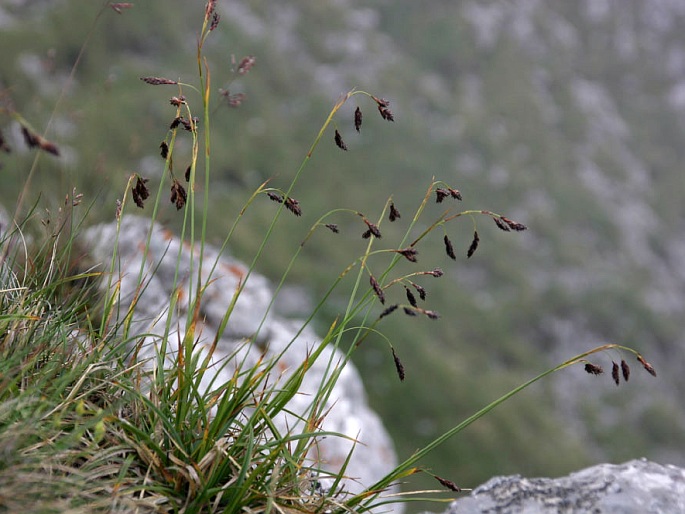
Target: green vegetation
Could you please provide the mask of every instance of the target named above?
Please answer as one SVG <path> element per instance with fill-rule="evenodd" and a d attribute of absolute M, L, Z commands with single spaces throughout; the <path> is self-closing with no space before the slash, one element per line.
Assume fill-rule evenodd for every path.
<path fill-rule="evenodd" d="M 547 351 L 560 360 L 602 340 L 640 342 L 640 348 L 666 347 L 677 335 L 677 319 L 663 320 L 643 305 L 640 284 L 605 275 L 592 289 L 573 289 L 554 277 L 558 269 L 585 270 L 588 251 L 596 257 L 588 271 L 600 271 L 625 238 L 624 204 L 589 195 L 589 185 L 578 179 L 572 144 L 586 145 L 588 114 L 574 105 L 568 67 L 575 57 L 563 49 L 542 62 L 552 77 L 542 86 L 563 111 L 549 120 L 528 78 L 539 65 L 507 34 L 485 52 L 475 43 L 474 29 L 454 6 L 433 1 L 434 8 L 380 7 L 380 29 L 392 36 L 402 59 L 382 61 L 383 51 L 370 49 L 376 73 L 367 77 L 341 72 L 334 92 L 317 83 L 311 63 L 346 66 L 344 51 L 324 37 L 346 31 L 345 7 L 323 3 L 309 10 L 302 1 L 291 3 L 298 15 L 291 32 L 302 36 L 286 54 L 282 42 L 227 16 L 202 46 L 213 75 L 210 102 L 183 86 L 203 134 L 211 114 L 211 165 L 202 150 L 194 160 L 188 138 L 176 142 L 174 170 L 178 177 L 193 162 L 198 196 L 182 216 L 163 194 L 156 218 L 178 229 L 195 226 L 200 240 L 221 244 L 230 232 L 230 252 L 249 263 L 259 254 L 256 269 L 277 281 L 287 273 L 289 282 L 306 284 L 316 298 L 324 297 L 353 258 L 373 251 L 360 236 L 360 217 L 341 213 L 326 219 L 342 229 L 334 244 L 311 241 L 298 248 L 322 212 L 345 208 L 366 213 L 375 224 L 391 197 L 408 223 L 409 213 L 425 208 L 426 214 L 407 235 L 409 243 L 444 212 L 441 205 L 425 204 L 421 194 L 438 179 L 461 189 L 464 210 L 487 208 L 514 215 L 535 229 L 534 234 L 502 234 L 486 215 L 444 225 L 460 261 L 445 265 L 442 225 L 422 241 L 420 263 L 442 262 L 447 277 L 431 284 L 428 303 L 444 316 L 438 323 L 426 318 L 378 323 L 406 366 L 406 381 L 398 381 L 383 338 L 371 336 L 355 355 L 376 408 L 392 432 L 402 459 L 428 444 L 459 421 L 550 364 Z M 3 29 L 2 91 L 3 106 L 13 108 L 31 130 L 59 144 L 60 159 L 23 152 L 16 122 L 4 131 L 15 151 L 2 157 L 3 199 L 7 202 L 24 195 L 17 219 L 50 220 L 49 237 L 60 233 L 65 194 L 84 193 L 89 223 L 112 219 L 133 171 L 157 184 L 162 174 L 157 151 L 170 121 L 169 89 L 144 86 L 139 76 L 162 76 L 189 83 L 206 69 L 196 61 L 195 29 L 202 14 L 185 2 L 139 4 L 119 15 L 106 7 L 65 0 L 58 8 L 15 7 L 16 22 Z M 157 378 L 160 408 L 136 391 L 136 373 L 125 356 L 129 346 L 89 318 L 87 278 L 71 268 L 70 229 L 56 251 L 42 233 L 34 239 L 45 246 L 29 263 L 16 258 L 27 279 L 5 287 L 6 334 L 21 334 L 20 343 L 5 336 L 2 393 L 6 415 L 2 443 L 7 453 L 23 447 L 37 452 L 21 462 L 8 461 L 3 477 L 21 477 L 31 484 L 24 499 L 40 498 L 43 478 L 31 464 L 53 461 L 62 474 L 65 502 L 80 505 L 102 502 L 101 492 L 121 491 L 126 501 L 135 501 L 124 485 L 136 488 L 150 465 L 161 479 L 148 494 L 175 498 L 183 504 L 191 480 L 180 473 L 167 483 L 164 468 L 155 458 L 168 450 L 136 427 L 165 427 L 168 446 L 200 462 L 208 448 L 195 448 L 195 424 L 208 418 L 202 404 L 185 389 L 185 411 L 171 401 L 175 372 Z M 511 401 L 419 463 L 465 486 L 507 472 L 558 474 L 590 462 L 592 448 L 581 434 L 568 434 L 554 407 L 558 400 L 550 390 L 539 387 Z M 387 124 L 367 99 L 362 135 L 357 135 L 350 124 L 360 93 L 340 107 L 300 180 L 288 185 L 337 93 L 357 86 L 390 95 L 397 124 Z M 613 437 L 615 427 L 589 430 L 611 458 L 633 457 L 636 444 L 680 445 L 680 434 L 662 429 L 670 408 L 666 399 L 652 405 L 648 435 L 624 443 Z M 654 252 L 668 254 L 665 237 L 682 216 L 680 177 L 669 175 L 648 195 L 665 200 L 651 205 L 665 222 L 649 234 Z M 330 333 L 325 343 L 351 348 L 356 339 L 329 329 L 361 281 L 341 281 L 331 302 L 317 304 L 320 333 Z M 636 145 L 651 168 L 660 169 L 681 162 L 677 143 L 670 154 L 648 144 L 650 139 L 670 140 L 678 120 L 667 117 L 668 123 L 652 127 L 648 120 Z M 629 195 L 639 186 L 624 178 L 623 140 L 599 139 L 591 157 L 611 179 L 626 180 Z M 285 455 L 288 437 L 249 451 L 273 450 L 263 469 L 288 469 L 277 489 L 291 493 L 300 455 Z M 268 179 L 277 194 L 298 198 L 303 216 L 274 218 L 284 207 L 266 201 L 241 213 L 247 201 Z M 578 313 L 585 334 L 572 350 L 554 348 L 554 321 Z M 351 326 L 375 319 L 382 310 L 367 290 L 344 319 Z M 587 62 L 586 79 L 619 83 L 622 70 Z M 649 120 L 644 106 L 627 103 L 617 106 L 626 119 Z M 103 477 L 102 491 L 68 485 L 88 473 Z M 229 109 L 217 88 L 248 94 L 239 109 Z M 237 71 L 242 55 L 257 55 L 257 65 L 247 78 Z M 432 73 L 448 77 L 447 90 L 433 89 L 421 78 Z M 406 226 L 383 226 L 383 241 L 401 241 Z M 288 18 L 279 8 L 256 2 L 255 14 Z M 482 240 L 474 259 L 465 259 L 476 226 Z M 344 155 L 332 142 L 336 127 L 350 149 Z M 412 268 L 399 257 L 392 261 L 400 277 Z M 389 291 L 389 303 L 405 302 L 402 288 Z M 433 488 L 434 480 L 412 481 L 408 488 Z M 444 33 L 436 50 L 425 32 Z M 186 358 L 190 377 L 203 367 Z M 41 276 L 50 265 L 60 263 L 52 277 Z M 646 413 L 623 432 L 637 431 Z M 63 308 L 44 316 L 45 303 Z M 264 488 L 254 501 L 263 502 L 271 493 Z M 182 411 L 189 415 L 188 427 L 178 423 Z M 554 447 L 555 461 L 550 463 L 545 446 Z M 593 48 L 598 45 L 592 32 L 584 35 Z M 75 327 L 92 332 L 73 339 Z M 202 171 L 211 169 L 211 183 L 205 183 Z M 220 468 L 214 479 L 236 470 Z M 623 270 L 642 269 L 643 265 L 630 263 Z M 469 96 L 474 89 L 480 97 L 480 105 Z M 134 406 L 122 416 L 122 405 Z"/>

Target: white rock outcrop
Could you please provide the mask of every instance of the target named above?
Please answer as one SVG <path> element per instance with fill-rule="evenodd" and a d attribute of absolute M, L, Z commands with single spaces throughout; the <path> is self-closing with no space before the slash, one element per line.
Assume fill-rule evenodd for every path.
<path fill-rule="evenodd" d="M 303 322 L 287 319 L 270 310 L 273 292 L 266 278 L 255 273 L 248 274 L 248 268 L 240 262 L 220 254 L 216 248 L 204 246 L 202 282 L 207 285 L 201 308 L 202 327 L 196 351 L 206 353 L 237 290 L 243 288 L 213 355 L 214 372 L 206 374 L 203 385 L 208 388 L 230 381 L 237 362 L 250 366 L 274 358 L 279 358 L 270 381 L 284 380 L 289 371 L 299 366 L 320 340 L 310 327 L 303 327 Z M 168 352 L 174 352 L 185 331 L 188 310 L 197 278 L 189 272 L 197 269 L 200 251 L 183 242 L 170 231 L 155 225 L 148 239 L 150 220 L 141 217 L 125 216 L 121 221 L 112 285 L 119 282 L 120 290 L 118 306 L 125 313 L 135 296 L 139 295 L 131 327 L 132 334 L 145 338 L 138 357 L 152 368 L 168 321 L 171 327 L 168 337 Z M 328 412 L 321 428 L 347 437 L 323 437 L 317 442 L 318 458 L 323 469 L 336 473 L 355 447 L 346 470 L 345 490 L 356 492 L 380 479 L 394 467 L 396 459 L 392 442 L 377 414 L 369 408 L 360 376 L 352 363 L 346 363 L 324 409 Z M 300 389 L 286 408 L 298 415 L 305 414 L 311 405 L 313 392 L 317 390 L 330 362 L 337 365 L 343 357 L 339 352 L 329 347 L 312 365 Z M 93 227 L 83 232 L 79 239 L 100 270 L 109 270 L 117 235 L 115 222 Z M 278 421 L 280 430 L 293 429 L 298 423 L 297 417 L 284 415 Z M 172 313 L 169 308 L 176 271 L 177 303 Z"/>

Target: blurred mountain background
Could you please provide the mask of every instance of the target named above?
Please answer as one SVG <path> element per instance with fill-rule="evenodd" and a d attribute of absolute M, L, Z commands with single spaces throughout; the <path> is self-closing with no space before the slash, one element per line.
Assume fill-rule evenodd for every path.
<path fill-rule="evenodd" d="M 455 262 L 445 257 L 441 234 L 435 233 L 420 245 L 419 263 L 402 270 L 444 268 L 445 277 L 419 281 L 429 291 L 426 306 L 441 313 L 439 322 L 394 314 L 380 324 L 406 366 L 407 381 L 399 383 L 387 345 L 381 338 L 364 342 L 356 356 L 372 405 L 385 418 L 401 459 L 516 385 L 575 354 L 607 342 L 636 347 L 657 368 L 658 380 L 643 372 L 635 359 L 630 381 L 617 388 L 608 376 L 592 377 L 576 366 L 521 394 L 460 434 L 422 464 L 466 488 L 497 474 L 560 475 L 585 465 L 645 456 L 661 463 L 685 464 L 685 324 L 685 3 L 676 0 L 576 1 L 328 0 L 218 1 L 222 21 L 205 46 L 217 105 L 212 120 L 211 241 L 221 242 L 250 193 L 265 180 L 286 188 L 338 96 L 355 87 L 390 100 L 396 123 L 383 121 L 372 102 L 353 101 L 340 112 L 335 123 L 350 149 L 344 153 L 334 146 L 332 132 L 325 135 L 293 194 L 303 207 L 303 218 L 282 217 L 258 271 L 278 280 L 312 223 L 327 210 L 350 207 L 376 220 L 390 194 L 402 214 L 401 223 L 383 224 L 382 248 L 396 246 L 434 177 L 460 190 L 465 200 L 456 209 L 488 209 L 528 225 L 526 233 L 503 233 L 486 217 L 476 218 L 481 243 L 472 259 L 465 258 L 475 226 L 467 216 L 445 227 L 459 254 Z M 174 115 L 168 99 L 179 92 L 175 86 L 150 87 L 138 79 L 147 75 L 197 83 L 196 39 L 205 9 L 202 1 L 137 2 L 119 14 L 97 2 L 78 0 L 5 0 L 0 3 L 0 103 L 13 106 L 39 133 L 44 129 L 86 38 L 89 42 L 46 136 L 60 145 L 61 157 L 41 156 L 24 204 L 43 217 L 56 210 L 75 186 L 91 204 L 89 224 L 112 218 L 131 171 L 156 181 L 164 168 L 158 148 Z M 359 217 L 340 214 L 325 221 L 340 224 L 341 235 L 319 232 L 308 243 L 288 281 L 314 306 L 340 272 L 364 250 Z M 13 153 L 0 154 L 1 202 L 12 210 L 34 157 L 24 146 L 17 124 L 1 113 L 0 124 Z M 250 262 L 276 207 L 261 197 L 247 212 L 229 248 L 233 255 Z M 188 138 L 178 137 L 174 165 L 179 175 L 190 161 Z M 341 289 L 318 322 L 324 331 L 347 298 Z M 238 109 L 222 104 L 219 87 L 247 95 Z M 245 55 L 255 56 L 256 66 L 245 77 L 235 73 L 236 63 Z M 445 207 L 431 204 L 417 230 L 436 220 Z M 162 207 L 161 219 L 174 227 L 180 218 L 171 204 Z M 360 135 L 354 131 L 351 113 L 358 104 L 365 115 Z M 616 353 L 593 359 L 607 370 L 624 356 Z M 200 114 L 200 98 L 185 87 L 189 103 Z M 403 290 L 394 288 L 389 302 L 403 301 Z M 409 486 L 436 488 L 424 477 Z M 293 314 L 306 314 L 306 299 Z"/>

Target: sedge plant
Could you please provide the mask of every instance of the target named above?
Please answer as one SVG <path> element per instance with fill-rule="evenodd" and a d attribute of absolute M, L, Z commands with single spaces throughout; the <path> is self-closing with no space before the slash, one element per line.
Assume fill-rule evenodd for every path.
<path fill-rule="evenodd" d="M 214 114 L 211 67 L 203 52 L 206 41 L 221 24 L 215 1 L 207 1 L 197 42 L 197 81 L 193 83 L 157 76 L 142 77 L 143 83 L 173 90 L 165 99 L 171 109 L 169 126 L 160 128 L 163 173 L 153 192 L 149 178 L 132 173 L 116 210 L 117 239 L 129 211 L 146 207 L 151 213 L 150 231 L 142 243 L 145 263 L 161 204 L 169 198 L 180 216 L 179 247 L 162 329 L 142 333 L 135 328 L 136 312 L 150 282 L 150 271 L 141 263 L 133 291 L 124 292 L 116 243 L 106 270 L 72 270 L 79 223 L 59 223 L 65 244 L 54 244 L 55 237 L 47 238 L 38 252 L 17 252 L 21 225 L 2 240 L 2 374 L 0 380 L 0 453 L 10 456 L 0 468 L 5 489 L 0 492 L 4 508 L 24 510 L 33 497 L 39 510 L 48 508 L 51 493 L 55 495 L 54 511 L 76 509 L 148 512 L 380 512 L 423 492 L 396 493 L 395 485 L 413 473 L 432 473 L 420 467 L 424 456 L 505 401 L 545 377 L 573 365 L 584 365 L 589 374 L 601 374 L 603 369 L 588 359 L 597 353 L 610 351 L 620 356 L 632 354 L 650 374 L 655 370 L 635 349 L 615 344 L 603 345 L 573 357 L 508 392 L 404 460 L 386 476 L 354 493 L 346 489 L 346 470 L 356 445 L 337 469 L 327 468 L 316 457 L 317 440 L 350 437 L 325 431 L 325 420 L 339 376 L 361 344 L 384 344 L 400 381 L 407 371 L 394 344 L 382 335 L 382 321 L 390 316 L 424 317 L 439 323 L 440 313 L 427 307 L 427 282 L 444 276 L 439 267 L 421 267 L 420 248 L 427 240 L 441 238 L 447 258 L 456 259 L 456 250 L 448 229 L 462 219 L 473 224 L 473 238 L 465 247 L 467 258 L 475 255 L 480 243 L 479 221 L 489 219 L 503 232 L 523 232 L 527 226 L 490 210 L 458 210 L 462 192 L 441 180 L 432 179 L 397 243 L 388 245 L 382 235 L 386 223 L 401 223 L 402 213 L 391 197 L 376 216 L 339 207 L 322 214 L 295 249 L 256 332 L 219 363 L 212 359 L 247 284 L 257 268 L 282 215 L 300 216 L 304 207 L 293 195 L 319 145 L 328 142 L 347 152 L 341 109 L 349 102 L 358 102 L 349 126 L 360 132 L 366 105 L 389 123 L 395 120 L 388 100 L 357 88 L 344 94 L 336 101 L 287 185 L 279 188 L 268 180 L 249 195 L 213 259 L 206 259 L 213 162 L 210 131 Z M 287 346 L 278 354 L 250 361 L 245 349 L 256 345 L 267 316 L 302 251 L 323 231 L 339 232 L 338 219 L 347 216 L 357 220 L 365 249 L 340 272 Z M 202 334 L 202 306 L 208 289 L 217 278 L 220 260 L 249 209 L 274 208 L 272 219 L 214 334 Z M 283 375 L 276 365 L 344 283 L 351 286 L 345 306 L 325 334 L 296 368 Z M 289 407 L 315 362 L 322 360 L 325 370 L 306 410 L 294 413 Z M 25 141 L 29 146 L 58 156 L 59 148 L 23 123 Z M 630 377 L 630 367 L 622 356 L 610 372 L 616 384 Z M 189 167 L 177 170 L 180 137 L 189 138 Z M 249 56 L 236 63 L 235 74 L 247 75 L 256 60 Z M 220 89 L 220 100 L 236 106 L 245 99 Z M 456 492 L 462 491 L 455 481 L 434 475 L 440 486 Z M 16 479 L 31 484 L 23 497 L 6 492 L 17 488 Z M 184 247 L 191 247 L 189 271 L 180 271 Z M 102 8 L 123 12 L 133 4 L 107 2 Z M 155 348 L 152 360 L 137 359 L 144 346 Z M 433 203 L 445 208 L 426 223 Z M 43 488 L 47 476 L 53 489 Z M 219 371 L 230 379 L 219 382 Z M 96 293 L 93 284 L 105 284 Z"/>

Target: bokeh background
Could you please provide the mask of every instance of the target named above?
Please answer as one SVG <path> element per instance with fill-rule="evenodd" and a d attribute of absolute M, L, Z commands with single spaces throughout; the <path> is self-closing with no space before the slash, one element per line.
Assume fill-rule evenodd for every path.
<path fill-rule="evenodd" d="M 221 242 L 249 195 L 265 180 L 286 188 L 339 95 L 355 87 L 390 100 L 396 123 L 382 121 L 373 103 L 357 97 L 335 119 L 350 151 L 342 153 L 327 132 L 293 193 L 303 208 L 302 218 L 283 217 L 257 271 L 278 280 L 311 224 L 324 212 L 344 206 L 376 219 L 390 195 L 404 217 L 392 226 L 383 223 L 383 245 L 397 244 L 434 177 L 463 192 L 462 209 L 489 209 L 528 225 L 526 233 L 503 233 L 488 218 L 475 218 L 482 243 L 472 259 L 465 258 L 475 225 L 468 216 L 446 226 L 458 254 L 455 262 L 445 256 L 440 231 L 423 241 L 418 267 L 442 267 L 445 277 L 419 281 L 429 291 L 426 306 L 441 313 L 439 322 L 394 314 L 380 325 L 405 364 L 407 380 L 399 383 L 387 345 L 381 338 L 366 340 L 355 357 L 374 408 L 381 414 L 403 458 L 517 384 L 576 354 L 606 342 L 634 346 L 657 368 L 658 379 L 651 378 L 630 356 L 615 353 L 594 359 L 607 370 L 624 356 L 634 366 L 630 381 L 617 388 L 608 376 L 592 377 L 576 366 L 521 394 L 454 438 L 423 462 L 428 469 L 469 488 L 496 474 L 557 475 L 601 461 L 617 462 L 641 456 L 685 466 L 685 351 L 685 144 L 685 4 L 676 0 L 569 1 L 338 0 L 218 1 L 221 23 L 205 45 L 215 97 L 212 125 L 211 241 Z M 52 119 L 46 136 L 60 146 L 61 157 L 41 156 L 26 192 L 23 210 L 48 219 L 74 188 L 84 195 L 89 224 L 112 218 L 129 176 L 135 171 L 157 183 L 163 167 L 158 148 L 175 113 L 168 100 L 178 89 L 144 85 L 139 76 L 162 76 L 197 85 L 196 43 L 205 5 L 199 0 L 140 1 L 119 14 L 94 0 L 4 0 L 0 2 L 0 103 L 19 112 L 40 133 Z M 340 214 L 327 221 L 340 224 L 341 234 L 318 233 L 306 246 L 288 280 L 293 316 L 314 306 L 341 271 L 364 250 L 359 217 Z M 0 111 L 0 126 L 13 152 L 0 154 L 1 202 L 11 211 L 26 182 L 35 155 L 23 147 L 19 128 L 5 110 Z M 249 209 L 229 247 L 232 254 L 250 262 L 276 207 L 264 197 Z M 346 299 L 345 282 L 317 321 L 322 330 L 337 316 Z M 174 164 L 179 176 L 189 162 L 188 139 L 178 138 Z M 220 88 L 247 95 L 239 109 L 221 102 Z M 421 231 L 440 215 L 444 206 L 430 205 L 417 228 Z M 236 63 L 249 54 L 257 63 L 247 75 L 236 74 Z M 365 115 L 360 135 L 354 131 L 351 113 L 358 104 Z M 171 203 L 159 215 L 172 228 L 179 221 Z M 199 96 L 185 87 L 189 103 L 200 114 Z M 420 476 L 406 488 L 436 486 Z M 390 301 L 404 301 L 402 289 L 389 290 Z M 69 75 L 85 41 L 86 46 L 72 80 Z M 413 509 L 441 507 L 417 503 Z"/>

